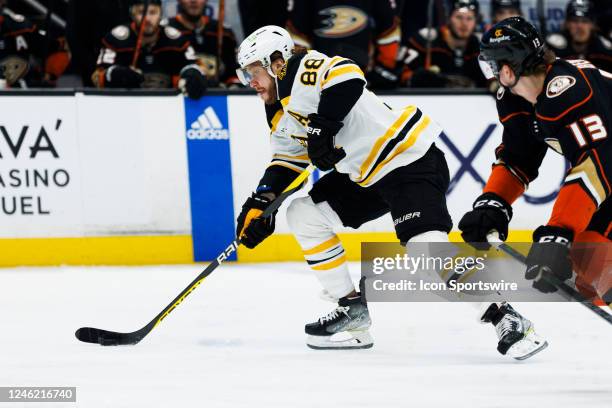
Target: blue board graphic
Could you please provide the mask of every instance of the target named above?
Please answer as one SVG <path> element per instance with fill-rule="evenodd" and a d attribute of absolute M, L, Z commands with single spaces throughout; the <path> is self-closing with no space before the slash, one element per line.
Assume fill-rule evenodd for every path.
<path fill-rule="evenodd" d="M 227 96 L 208 96 L 196 101 L 185 98 L 186 132 L 188 155 L 194 260 L 197 262 L 213 260 L 220 254 L 235 237 L 230 147 L 230 137 L 227 100 Z M 236 260 L 235 253 L 227 259 Z"/>

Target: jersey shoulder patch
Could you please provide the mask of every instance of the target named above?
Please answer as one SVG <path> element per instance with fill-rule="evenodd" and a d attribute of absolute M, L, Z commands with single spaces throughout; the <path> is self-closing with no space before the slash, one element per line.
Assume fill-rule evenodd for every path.
<path fill-rule="evenodd" d="M 553 98 L 557 97 L 569 89 L 576 84 L 576 80 L 573 76 L 565 75 L 561 75 L 553 78 L 549 81 L 546 90 L 546 96 L 549 98 Z"/>
<path fill-rule="evenodd" d="M 418 35 L 423 39 L 427 41 L 433 41 L 438 38 L 438 33 L 437 29 L 433 28 L 429 29 L 430 28 L 426 27 L 419 30 L 418 31 Z"/>
<path fill-rule="evenodd" d="M 173 27 L 168 25 L 167 24 L 164 28 L 164 32 L 167 37 L 172 40 L 180 39 L 181 35 L 182 35 L 180 31 Z"/>
<path fill-rule="evenodd" d="M 558 59 L 552 66 L 547 75 L 544 84 L 545 90 L 538 96 L 536 105 L 537 117 L 542 120 L 551 122 L 562 120 L 568 113 L 578 111 L 584 107 L 593 95 L 593 90 L 590 83 L 584 73 L 578 68 L 567 61 Z"/>
<path fill-rule="evenodd" d="M 567 40 L 563 35 L 558 33 L 554 33 L 547 36 L 546 41 L 551 47 L 561 50 L 566 49 L 568 45 L 568 41 Z"/>
<path fill-rule="evenodd" d="M 122 41 L 124 41 L 129 38 L 130 32 L 129 26 L 121 25 L 116 27 L 111 31 L 111 35 L 116 39 Z"/>

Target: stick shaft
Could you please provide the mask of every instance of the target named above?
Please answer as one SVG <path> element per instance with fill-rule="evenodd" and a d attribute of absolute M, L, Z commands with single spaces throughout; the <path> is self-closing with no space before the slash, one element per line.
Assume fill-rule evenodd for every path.
<path fill-rule="evenodd" d="M 119 345 L 136 344 L 151 332 L 166 317 L 191 293 L 201 284 L 204 279 L 208 276 L 236 250 L 240 243 L 240 239 L 237 238 L 229 244 L 223 252 L 218 255 L 216 259 L 212 262 L 180 293 L 153 319 L 145 326 L 135 332 L 125 333 L 114 332 L 88 327 L 79 329 L 75 334 L 80 341 L 105 345 Z M 268 217 L 274 213 L 290 195 L 299 190 L 310 175 L 314 171 L 315 167 L 311 164 L 268 206 L 261 216 Z"/>
<path fill-rule="evenodd" d="M 139 58 L 143 40 L 145 24 L 150 2 L 149 0 L 145 0 L 143 13 L 142 15 L 142 19 L 139 26 L 136 44 L 132 60 L 131 67 L 133 68 L 137 68 L 137 62 Z"/>
<path fill-rule="evenodd" d="M 427 36 L 426 51 L 424 67 L 425 69 L 429 69 L 431 66 L 431 46 L 432 42 L 431 37 L 432 39 L 433 20 L 434 0 L 429 0 L 428 4 L 427 15 Z"/>
<path fill-rule="evenodd" d="M 597 315 L 612 325 L 612 315 L 603 310 L 576 290 L 564 282 L 560 280 L 555 276 L 549 273 L 545 278 L 550 283 L 556 287 L 564 298 L 578 302 L 595 314 Z M 526 257 L 515 249 L 505 243 L 501 243 L 497 240 L 489 238 L 489 241 L 500 250 L 504 252 L 516 260 L 524 264 L 526 263 Z"/>
<path fill-rule="evenodd" d="M 219 81 L 220 79 L 220 70 L 222 65 L 223 41 L 224 31 L 225 9 L 225 0 L 219 0 L 218 20 L 217 33 L 217 59 L 216 80 Z"/>

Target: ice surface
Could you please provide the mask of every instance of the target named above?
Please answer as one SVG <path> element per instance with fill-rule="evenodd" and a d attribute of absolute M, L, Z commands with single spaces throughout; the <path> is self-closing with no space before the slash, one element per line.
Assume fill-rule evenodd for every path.
<path fill-rule="evenodd" d="M 516 304 L 515 308 L 530 318 L 551 344 L 548 349 L 527 361 L 520 362 L 498 355 L 493 327 L 477 324 L 473 308 L 464 304 L 437 303 L 371 304 L 375 345 L 371 350 L 313 351 L 304 345 L 303 325 L 330 311 L 333 305 L 318 299 L 319 285 L 303 263 L 243 265 L 231 264 L 220 267 L 141 343 L 135 346 L 109 347 L 79 343 L 73 333 L 81 325 L 130 332 L 143 326 L 198 274 L 202 266 L 17 268 L 0 270 L 0 386 L 77 386 L 77 404 L 0 404 L 4 406 L 29 407 L 236 407 L 415 407 L 563 407 L 612 406 L 611 328 L 577 304 Z"/>

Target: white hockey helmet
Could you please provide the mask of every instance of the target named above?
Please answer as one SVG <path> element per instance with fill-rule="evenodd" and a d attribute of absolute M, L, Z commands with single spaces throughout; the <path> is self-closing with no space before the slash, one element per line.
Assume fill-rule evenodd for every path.
<path fill-rule="evenodd" d="M 251 75 L 247 72 L 246 67 L 255 62 L 260 62 L 272 77 L 277 78 L 271 69 L 271 56 L 276 52 L 280 52 L 285 61 L 292 55 L 292 51 L 294 47 L 294 43 L 289 33 L 281 27 L 272 25 L 268 25 L 258 29 L 243 40 L 238 50 L 237 59 L 240 68 L 236 70 L 239 79 L 244 85 L 248 85 L 251 80 Z"/>

